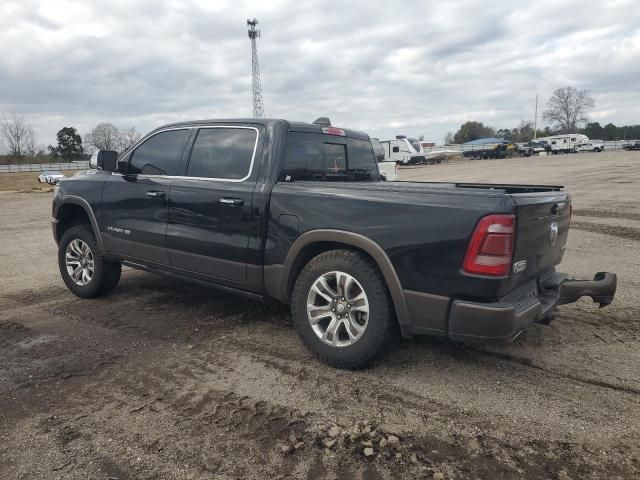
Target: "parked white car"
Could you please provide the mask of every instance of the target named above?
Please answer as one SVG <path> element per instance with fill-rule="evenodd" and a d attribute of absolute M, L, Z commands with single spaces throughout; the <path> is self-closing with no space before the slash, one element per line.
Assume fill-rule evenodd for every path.
<path fill-rule="evenodd" d="M 47 183 L 53 185 L 57 184 L 61 179 L 65 178 L 65 175 L 58 171 L 43 171 L 38 177 L 38 183 Z"/>
<path fill-rule="evenodd" d="M 590 142 L 584 143 L 577 146 L 576 149 L 578 151 L 589 151 L 600 152 L 605 149 L 604 148 L 604 143 L 596 140 L 591 140 Z"/>

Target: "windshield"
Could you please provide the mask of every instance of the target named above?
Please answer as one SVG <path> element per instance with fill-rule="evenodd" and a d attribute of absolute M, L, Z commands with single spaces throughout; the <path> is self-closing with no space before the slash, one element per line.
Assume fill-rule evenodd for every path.
<path fill-rule="evenodd" d="M 406 139 L 408 140 L 413 147 L 417 152 L 422 152 L 421 146 L 420 142 L 417 139 L 411 138 Z"/>
<path fill-rule="evenodd" d="M 46 174 L 53 175 L 60 175 L 62 174 L 58 171 L 49 171 L 45 173 L 48 173 Z"/>

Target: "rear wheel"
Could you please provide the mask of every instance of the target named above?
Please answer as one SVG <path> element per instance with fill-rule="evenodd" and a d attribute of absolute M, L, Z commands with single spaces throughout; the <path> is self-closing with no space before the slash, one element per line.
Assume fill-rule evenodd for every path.
<path fill-rule="evenodd" d="M 121 265 L 117 262 L 108 262 L 102 255 L 90 225 L 78 225 L 71 228 L 64 233 L 60 242 L 58 256 L 59 267 L 63 280 L 68 288 L 76 295 L 83 298 L 91 298 L 107 294 L 116 287 L 121 275 Z"/>
<path fill-rule="evenodd" d="M 362 254 L 348 250 L 332 250 L 321 254 L 311 260 L 297 278 L 292 296 L 292 318 L 303 343 L 323 362 L 334 367 L 352 369 L 364 367 L 379 353 L 392 332 L 392 307 L 384 280 L 374 264 Z"/>

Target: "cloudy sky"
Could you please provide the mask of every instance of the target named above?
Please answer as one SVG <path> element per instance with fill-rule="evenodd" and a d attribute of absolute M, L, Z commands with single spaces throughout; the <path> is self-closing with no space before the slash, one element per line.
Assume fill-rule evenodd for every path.
<path fill-rule="evenodd" d="M 75 126 L 83 135 L 99 122 L 108 121 L 120 127 L 136 126 L 143 133 L 161 124 L 182 119 L 244 117 L 252 114 L 250 46 L 245 19 L 256 16 L 260 22 L 259 52 L 266 116 L 307 121 L 328 115 L 334 124 L 364 130 L 373 136 L 418 135 L 439 142 L 466 120 L 478 120 L 497 128 L 516 126 L 521 119 L 533 119 L 536 91 L 544 104 L 554 89 L 568 85 L 591 90 L 597 105 L 590 118 L 605 123 L 640 123 L 640 9 L 636 0 L 578 1 L 567 0 L 395 2 L 371 0 L 362 3 L 294 0 L 243 1 L 239 0 L 144 0 L 136 1 L 114 0 L 68 1 L 1 0 L 0 5 L 0 112 L 21 112 L 35 128 L 42 145 L 55 142 L 55 132 L 63 126 Z"/>

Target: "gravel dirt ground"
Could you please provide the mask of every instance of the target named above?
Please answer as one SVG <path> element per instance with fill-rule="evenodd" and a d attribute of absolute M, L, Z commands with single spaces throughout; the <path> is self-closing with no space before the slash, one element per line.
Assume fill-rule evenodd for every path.
<path fill-rule="evenodd" d="M 395 343 L 371 369 L 353 372 L 335 370 L 318 363 L 302 346 L 290 324 L 287 307 L 259 303 L 137 271 L 125 270 L 119 287 L 107 298 L 81 301 L 65 289 L 57 271 L 55 247 L 49 227 L 51 193 L 0 193 L 0 479 L 90 479 L 443 478 L 469 479 L 522 478 L 640 478 L 640 152 L 613 152 L 542 158 L 474 161 L 402 169 L 402 179 L 477 181 L 565 184 L 574 196 L 573 227 L 562 269 L 584 277 L 602 269 L 619 273 L 616 303 L 601 311 L 588 300 L 562 307 L 551 326 L 533 326 L 513 345 L 468 345 L 424 337 Z"/>

